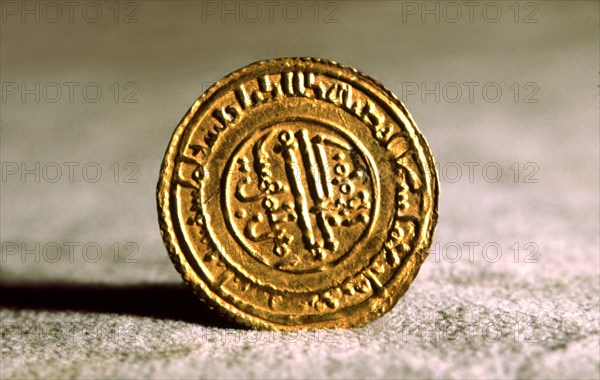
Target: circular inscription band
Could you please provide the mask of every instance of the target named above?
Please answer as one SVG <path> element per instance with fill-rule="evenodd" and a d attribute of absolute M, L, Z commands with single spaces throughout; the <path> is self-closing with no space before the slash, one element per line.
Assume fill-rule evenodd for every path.
<path fill-rule="evenodd" d="M 175 130 L 164 159 L 157 190 L 159 220 L 163 239 L 176 268 L 200 298 L 226 316 L 251 327 L 284 330 L 361 326 L 390 310 L 409 287 L 426 257 L 437 220 L 438 185 L 432 156 L 425 140 L 402 103 L 379 83 L 355 70 L 330 61 L 308 58 L 287 58 L 254 63 L 229 75 L 214 85 L 196 101 Z"/>

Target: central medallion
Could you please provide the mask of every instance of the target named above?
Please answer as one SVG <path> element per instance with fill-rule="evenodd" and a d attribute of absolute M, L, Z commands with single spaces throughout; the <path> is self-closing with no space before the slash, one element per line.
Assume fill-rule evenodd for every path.
<path fill-rule="evenodd" d="M 313 121 L 291 120 L 262 128 L 244 140 L 237 146 L 226 167 L 223 205 L 232 234 L 247 253 L 263 264 L 283 271 L 296 272 L 319 271 L 344 258 L 365 235 L 369 228 L 375 211 L 373 199 L 377 187 L 374 164 L 357 143 L 358 139 L 334 127 Z"/>

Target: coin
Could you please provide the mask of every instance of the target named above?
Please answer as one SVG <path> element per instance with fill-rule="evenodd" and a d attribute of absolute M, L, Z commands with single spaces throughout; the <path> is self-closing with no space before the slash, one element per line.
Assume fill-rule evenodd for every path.
<path fill-rule="evenodd" d="M 403 104 L 378 82 L 354 69 L 326 60 L 311 58 L 285 58 L 257 62 L 231 73 L 208 89 L 191 107 L 175 130 L 165 155 L 157 188 L 157 197 L 161 234 L 174 265 L 201 300 L 227 317 L 250 327 L 280 330 L 358 327 L 388 312 L 407 290 L 427 255 L 437 220 L 438 184 L 433 158 L 427 143 Z"/>

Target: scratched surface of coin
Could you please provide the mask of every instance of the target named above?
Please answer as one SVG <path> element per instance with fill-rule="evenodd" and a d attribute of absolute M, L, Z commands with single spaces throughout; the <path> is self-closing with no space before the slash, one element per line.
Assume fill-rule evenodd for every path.
<path fill-rule="evenodd" d="M 254 63 L 229 75 L 214 85 L 196 101 L 175 130 L 164 159 L 157 189 L 159 220 L 164 242 L 177 269 L 202 300 L 228 317 L 251 327 L 283 330 L 361 326 L 390 310 L 409 287 L 427 255 L 437 219 L 438 184 L 432 156 L 426 142 L 406 109 L 396 97 L 377 82 L 353 69 L 325 60 L 306 58 L 285 58 Z"/>

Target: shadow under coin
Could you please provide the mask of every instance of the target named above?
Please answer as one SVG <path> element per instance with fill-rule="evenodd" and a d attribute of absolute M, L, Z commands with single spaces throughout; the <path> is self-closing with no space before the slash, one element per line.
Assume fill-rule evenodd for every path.
<path fill-rule="evenodd" d="M 0 309 L 20 309 L 54 311 L 70 311 L 100 313 L 111 313 L 165 319 L 195 323 L 211 327 L 244 329 L 220 315 L 198 300 L 191 290 L 182 284 L 128 285 L 50 284 L 0 284 Z"/>

